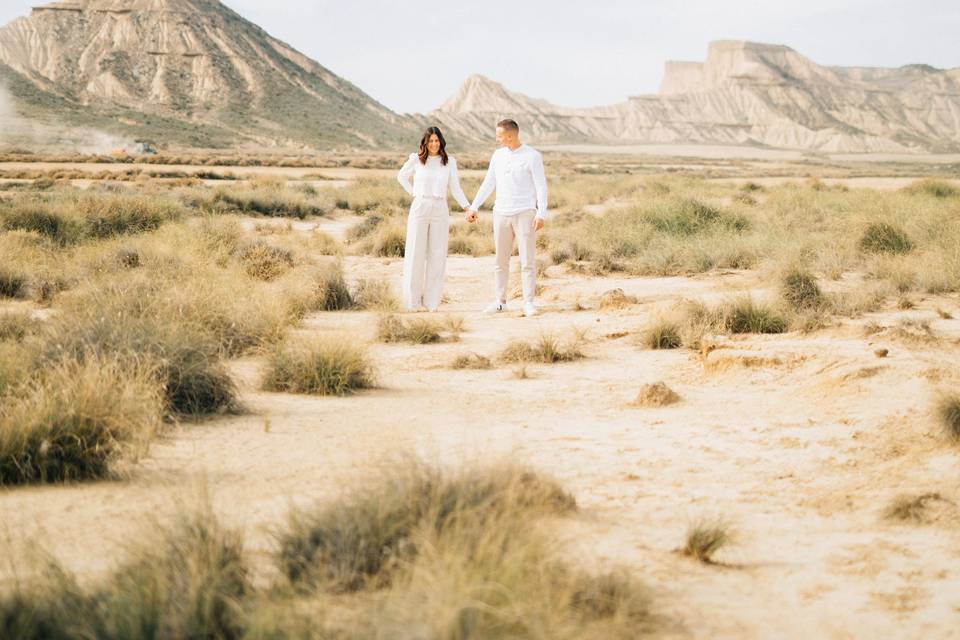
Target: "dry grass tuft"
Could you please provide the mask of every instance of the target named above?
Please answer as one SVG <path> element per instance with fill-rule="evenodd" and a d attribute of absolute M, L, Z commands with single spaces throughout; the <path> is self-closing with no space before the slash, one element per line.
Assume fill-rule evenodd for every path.
<path fill-rule="evenodd" d="M 583 336 L 574 334 L 566 342 L 561 342 L 555 335 L 543 332 L 533 344 L 521 341 L 513 341 L 500 353 L 500 361 L 507 363 L 536 362 L 549 364 L 579 360 L 585 357 L 581 349 L 584 341 Z"/>
<path fill-rule="evenodd" d="M 800 312 L 819 309 L 825 307 L 826 299 L 817 282 L 816 278 L 810 273 L 800 269 L 791 269 L 782 276 L 780 289 L 782 298 L 795 312 Z"/>
<path fill-rule="evenodd" d="M 665 319 L 658 319 L 642 333 L 642 339 L 641 343 L 650 349 L 658 350 L 661 349 L 676 349 L 681 347 L 683 343 L 681 328 L 677 322 Z"/>
<path fill-rule="evenodd" d="M 22 341 L 36 329 L 37 322 L 31 318 L 29 314 L 24 312 L 0 312 L 0 342 L 8 341 L 17 342 Z"/>
<path fill-rule="evenodd" d="M 272 280 L 290 270 L 294 265 L 295 261 L 293 251 L 271 245 L 261 240 L 257 240 L 240 247 L 237 252 L 237 256 L 249 276 L 266 281 Z"/>
<path fill-rule="evenodd" d="M 387 343 L 409 342 L 415 344 L 428 344 L 440 342 L 443 338 L 441 334 L 442 327 L 440 323 L 430 318 L 415 318 L 407 320 L 395 315 L 383 315 L 378 321 L 378 340 Z"/>
<path fill-rule="evenodd" d="M 960 394 L 953 392 L 944 392 L 939 397 L 936 404 L 936 413 L 943 429 L 950 440 L 956 443 L 960 443 Z"/>
<path fill-rule="evenodd" d="M 960 190 L 952 183 L 945 180 L 934 178 L 926 178 L 917 181 L 905 187 L 903 191 L 912 195 L 926 195 L 938 198 L 949 198 L 960 195 Z"/>
<path fill-rule="evenodd" d="M 523 468 L 507 467 L 477 470 L 451 476 L 436 470 L 418 465 L 389 472 L 382 480 L 362 488 L 336 502 L 293 514 L 286 531 L 280 535 L 278 561 L 285 575 L 293 583 L 319 583 L 329 590 L 347 592 L 388 585 L 406 563 L 413 562 L 422 551 L 417 543 L 426 535 L 433 537 L 463 531 L 467 525 L 479 534 L 506 512 L 547 515 L 567 513 L 576 509 L 576 501 L 555 483 Z"/>
<path fill-rule="evenodd" d="M 632 404 L 638 407 L 662 407 L 671 405 L 680 401 L 680 396 L 661 381 L 656 383 L 647 384 L 642 387 L 638 395 Z"/>
<path fill-rule="evenodd" d="M 104 478 L 110 473 L 112 464 L 125 452 L 141 453 L 159 427 L 164 408 L 160 388 L 152 371 L 132 372 L 118 361 L 93 357 L 81 362 L 67 360 L 57 363 L 31 382 L 24 394 L 8 398 L 0 414 L 0 484 L 20 484 L 38 482 L 56 482 Z"/>
<path fill-rule="evenodd" d="M 467 369 L 484 370 L 491 369 L 493 365 L 492 361 L 487 357 L 480 354 L 473 353 L 469 354 L 461 354 L 455 357 L 449 368 L 460 370 Z"/>
<path fill-rule="evenodd" d="M 858 245 L 861 250 L 867 253 L 880 254 L 907 254 L 913 249 L 913 244 L 907 235 L 901 228 L 889 223 L 878 222 L 869 224 L 862 233 Z"/>
<path fill-rule="evenodd" d="M 359 390 L 372 388 L 376 385 L 374 368 L 370 362 L 365 348 L 356 345 L 353 340 L 322 338 L 308 341 L 300 340 L 278 346 L 269 356 L 266 370 L 261 387 L 268 391 L 342 396 Z"/>
<path fill-rule="evenodd" d="M 383 311 L 393 311 L 399 308 L 400 304 L 399 300 L 386 280 L 370 278 L 362 278 L 355 283 L 352 294 L 354 306 L 359 309 Z"/>
<path fill-rule="evenodd" d="M 928 521 L 928 508 L 932 502 L 944 501 L 944 498 L 938 493 L 933 492 L 917 496 L 905 495 L 898 496 L 887 508 L 884 512 L 884 518 L 904 522 L 923 523 Z"/>
<path fill-rule="evenodd" d="M 681 552 L 685 555 L 693 558 L 705 564 L 717 564 L 714 557 L 717 552 L 735 543 L 735 536 L 731 525 L 725 521 L 720 519 L 711 520 L 701 519 L 691 524 L 686 534 L 685 544 Z"/>
<path fill-rule="evenodd" d="M 4 267 L 0 267 L 0 298 L 27 298 L 29 295 L 28 287 L 29 281 L 26 275 L 9 269 Z"/>
<path fill-rule="evenodd" d="M 239 638 L 244 636 L 244 599 L 252 593 L 240 534 L 223 528 L 208 510 L 194 514 L 180 516 L 174 524 L 157 528 L 131 550 L 130 560 L 116 568 L 106 579 L 85 589 L 74 578 L 55 563 L 51 563 L 39 580 L 18 587 L 0 600 L 0 638 Z"/>

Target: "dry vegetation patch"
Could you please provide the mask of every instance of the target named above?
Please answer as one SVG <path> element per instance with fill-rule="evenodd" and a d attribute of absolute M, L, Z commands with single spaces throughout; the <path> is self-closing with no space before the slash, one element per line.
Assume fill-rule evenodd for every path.
<path fill-rule="evenodd" d="M 376 374 L 365 348 L 346 338 L 320 338 L 312 340 L 299 339 L 279 345 L 269 356 L 262 383 L 264 390 L 284 392 L 342 396 L 360 390 L 376 387 Z"/>

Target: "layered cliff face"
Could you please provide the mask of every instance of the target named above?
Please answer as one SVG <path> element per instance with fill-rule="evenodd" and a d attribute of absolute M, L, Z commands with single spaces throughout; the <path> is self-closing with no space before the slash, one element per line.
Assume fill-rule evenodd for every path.
<path fill-rule="evenodd" d="M 195 146 L 249 144 L 326 146 L 373 146 L 393 143 L 409 135 L 409 124 L 348 82 L 246 21 L 216 0 L 69 0 L 36 7 L 30 15 L 0 28 L 0 76 L 26 116 L 50 122 L 65 119 L 78 125 L 105 126 L 146 137 Z"/>
<path fill-rule="evenodd" d="M 475 75 L 467 80 L 457 93 L 429 116 L 469 139 L 490 139 L 493 124 L 501 117 L 515 117 L 534 140 L 544 142 L 744 144 L 832 152 L 960 151 L 960 69 L 942 70 L 917 64 L 897 69 L 821 67 L 787 47 L 743 42 L 721 41 L 710 44 L 706 62 L 668 62 L 659 95 L 633 97 L 621 104 L 591 108 L 564 108 L 509 91 L 497 83 Z"/>

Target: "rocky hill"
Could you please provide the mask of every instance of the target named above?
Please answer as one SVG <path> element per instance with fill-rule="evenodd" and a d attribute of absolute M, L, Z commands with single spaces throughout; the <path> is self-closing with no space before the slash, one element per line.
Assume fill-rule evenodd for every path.
<path fill-rule="evenodd" d="M 216 0 L 68 0 L 35 7 L 31 14 L 0 28 L 0 79 L 18 114 L 5 122 L 8 136 L 11 122 L 60 131 L 87 128 L 177 145 L 198 147 L 249 146 L 368 147 L 396 144 L 410 137 L 410 120 L 398 116 L 343 79 L 247 21 Z"/>
<path fill-rule="evenodd" d="M 831 152 L 894 152 L 903 151 L 954 152 L 960 150 L 960 69 L 942 70 L 921 64 L 894 69 L 823 67 L 784 46 L 734 41 L 712 42 L 705 62 L 668 62 L 659 94 L 633 97 L 620 104 L 590 108 L 564 108 L 508 90 L 501 85 L 481 76 L 470 76 L 457 92 L 428 116 L 464 138 L 490 140 L 492 124 L 505 115 L 519 120 L 530 138 L 539 142 L 578 143 L 687 143 L 752 145 Z"/>
<path fill-rule="evenodd" d="M 162 146 L 337 149 L 410 147 L 423 124 L 440 122 L 464 144 L 489 144 L 493 122 L 506 115 L 520 120 L 530 140 L 542 143 L 685 143 L 750 145 L 835 152 L 960 151 L 960 69 L 942 70 L 919 64 L 895 69 L 822 67 L 784 46 L 725 41 L 711 43 L 705 62 L 668 62 L 659 95 L 635 96 L 619 104 L 589 108 L 566 108 L 519 94 L 481 76 L 473 76 L 437 110 L 423 116 L 401 116 L 390 111 L 361 90 L 234 13 L 217 0 L 66 0 L 35 7 L 31 14 L 0 28 L 0 145 L 35 146 L 39 137 L 57 144 L 75 138 L 92 138 L 111 145 L 115 135 L 129 141 L 142 137 Z"/>

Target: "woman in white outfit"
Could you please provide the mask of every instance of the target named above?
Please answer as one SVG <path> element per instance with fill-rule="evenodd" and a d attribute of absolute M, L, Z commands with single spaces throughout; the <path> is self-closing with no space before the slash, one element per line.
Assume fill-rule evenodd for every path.
<path fill-rule="evenodd" d="M 460 185 L 456 160 L 445 152 L 445 141 L 439 127 L 428 127 L 423 135 L 418 153 L 411 154 L 397 176 L 400 184 L 414 199 L 409 213 L 404 258 L 403 289 L 404 306 L 410 311 L 428 310 L 436 311 L 441 301 L 448 248 L 449 212 L 447 201 L 448 189 L 465 211 L 470 205 Z"/>

